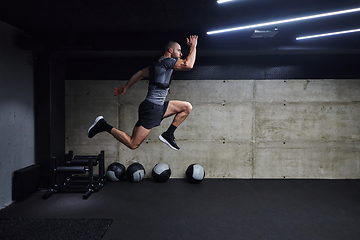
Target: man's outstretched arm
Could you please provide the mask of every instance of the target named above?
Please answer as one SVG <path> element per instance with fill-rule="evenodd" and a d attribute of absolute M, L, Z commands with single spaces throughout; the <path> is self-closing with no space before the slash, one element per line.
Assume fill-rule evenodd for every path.
<path fill-rule="evenodd" d="M 128 89 L 137 82 L 144 78 L 145 77 L 149 77 L 149 70 L 148 68 L 144 68 L 133 75 L 127 83 L 123 86 L 119 88 L 115 88 L 114 91 L 115 96 L 119 95 L 123 95 L 126 91 Z"/>
<path fill-rule="evenodd" d="M 196 56 L 196 50 L 198 37 L 197 35 L 193 35 L 188 38 L 187 39 L 187 44 L 190 48 L 190 51 L 188 55 L 185 59 L 178 59 L 178 60 L 175 65 L 174 70 L 179 71 L 184 71 L 191 70 L 193 67 L 195 62 Z"/>

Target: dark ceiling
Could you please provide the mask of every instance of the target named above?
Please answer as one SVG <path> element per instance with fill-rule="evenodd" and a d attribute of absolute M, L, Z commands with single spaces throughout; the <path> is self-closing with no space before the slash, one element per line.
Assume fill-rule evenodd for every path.
<path fill-rule="evenodd" d="M 169 40 L 176 40 L 186 49 L 186 37 L 191 34 L 199 35 L 198 53 L 205 55 L 248 53 L 284 53 L 297 51 L 303 53 L 309 52 L 360 53 L 360 32 L 311 40 L 295 41 L 296 37 L 307 35 L 360 28 L 360 11 L 348 14 L 265 27 L 256 29 L 266 30 L 278 28 L 278 34 L 272 38 L 258 39 L 250 38 L 255 29 L 251 29 L 216 35 L 206 35 L 207 31 L 279 20 L 360 7 L 360 2 L 356 0 L 344 0 L 340 1 L 326 0 L 242 0 L 221 4 L 217 4 L 216 0 L 182 0 L 178 1 L 164 0 L 110 0 L 106 1 L 94 0 L 62 0 L 58 1 L 42 0 L 0 0 L 0 20 L 10 24 L 24 31 L 29 42 L 37 41 L 55 50 L 78 54 L 133 54 L 139 52 L 150 55 L 157 51 L 161 51 L 164 44 Z"/>

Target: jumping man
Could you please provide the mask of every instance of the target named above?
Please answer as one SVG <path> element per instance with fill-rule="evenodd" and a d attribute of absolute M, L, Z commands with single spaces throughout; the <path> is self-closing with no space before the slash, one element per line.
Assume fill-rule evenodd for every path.
<path fill-rule="evenodd" d="M 114 89 L 114 95 L 123 95 L 131 86 L 145 77 L 149 77 L 149 81 L 148 92 L 146 98 L 139 106 L 138 114 L 139 118 L 135 125 L 131 136 L 113 127 L 106 122 L 102 116 L 98 116 L 95 120 L 93 124 L 88 130 L 88 138 L 94 137 L 97 133 L 105 131 L 109 133 L 119 141 L 131 149 L 138 148 L 151 131 L 151 129 L 160 125 L 162 119 L 175 115 L 173 120 L 167 131 L 159 136 L 160 140 L 174 150 L 180 150 L 175 141 L 174 132 L 177 128 L 186 118 L 190 113 L 192 109 L 192 105 L 188 102 L 175 100 L 165 101 L 169 88 L 173 71 L 187 71 L 192 69 L 194 65 L 196 57 L 196 51 L 198 36 L 192 34 L 187 40 L 187 44 L 190 48 L 190 52 L 185 59 L 181 59 L 182 55 L 180 44 L 171 41 L 166 45 L 164 55 L 153 65 L 143 69 L 134 74 L 124 86 Z"/>

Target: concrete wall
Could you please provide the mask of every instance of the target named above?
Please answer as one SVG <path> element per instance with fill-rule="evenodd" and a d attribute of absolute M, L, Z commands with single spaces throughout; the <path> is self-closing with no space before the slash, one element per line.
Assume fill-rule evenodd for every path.
<path fill-rule="evenodd" d="M 27 51 L 20 50 L 16 45 L 17 36 L 22 33 L 17 29 L 0 21 L 0 118 L 0 174 L 1 178 L 0 191 L 0 209 L 12 203 L 12 179 L 14 171 L 26 167 L 35 163 L 35 147 L 34 112 L 33 75 L 33 68 L 32 53 Z"/>
<path fill-rule="evenodd" d="M 85 133 L 97 115 L 103 115 L 108 123 L 130 134 L 137 119 L 137 107 L 146 95 L 147 81 L 138 82 L 122 96 L 118 97 L 113 96 L 113 88 L 124 85 L 126 81 L 66 81 L 66 150 L 75 150 L 75 154 L 97 154 L 101 149 L 105 150 L 107 165 L 114 161 L 119 161 L 128 166 L 134 161 L 143 164 L 147 172 L 147 177 L 151 176 L 152 167 L 159 162 L 166 162 L 172 170 L 172 177 L 176 178 L 183 177 L 187 166 L 196 162 L 203 166 L 208 178 L 324 178 L 328 179 L 359 178 L 360 148 L 360 80 L 308 80 L 225 80 L 173 81 L 168 100 L 175 99 L 190 101 L 193 105 L 193 112 L 175 133 L 178 145 L 182 148 L 179 152 L 175 152 L 158 140 L 158 135 L 165 131 L 172 119 L 165 119 L 161 125 L 153 130 L 137 151 L 129 150 L 106 133 L 101 133 L 90 140 Z"/>

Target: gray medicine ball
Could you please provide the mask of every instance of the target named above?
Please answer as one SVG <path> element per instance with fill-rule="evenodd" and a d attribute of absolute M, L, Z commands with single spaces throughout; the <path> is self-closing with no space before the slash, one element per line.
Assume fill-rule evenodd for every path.
<path fill-rule="evenodd" d="M 158 182 L 165 182 L 169 179 L 171 174 L 171 170 L 167 164 L 163 163 L 159 163 L 155 165 L 152 171 L 152 175 L 155 181 Z"/>
<path fill-rule="evenodd" d="M 145 175 L 145 170 L 143 166 L 139 163 L 132 163 L 127 169 L 127 170 L 126 174 L 130 182 L 141 182 Z"/>
<path fill-rule="evenodd" d="M 199 183 L 203 180 L 205 176 L 205 172 L 202 166 L 198 164 L 192 164 L 187 168 L 186 172 L 186 176 L 188 180 L 192 183 Z"/>
<path fill-rule="evenodd" d="M 125 174 L 125 166 L 119 162 L 115 162 L 111 164 L 110 164 L 107 169 L 106 175 L 109 180 L 113 182 L 119 181 L 124 178 Z"/>

